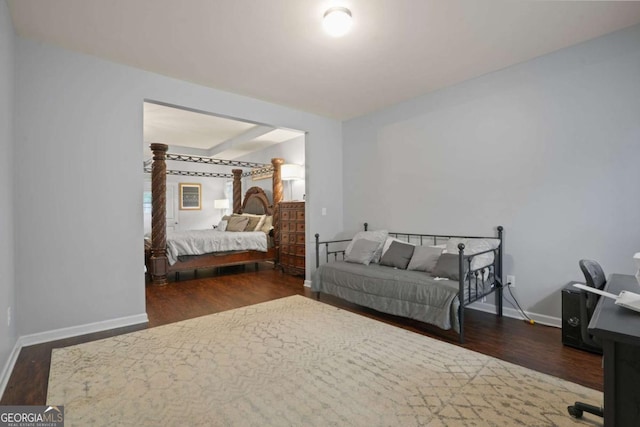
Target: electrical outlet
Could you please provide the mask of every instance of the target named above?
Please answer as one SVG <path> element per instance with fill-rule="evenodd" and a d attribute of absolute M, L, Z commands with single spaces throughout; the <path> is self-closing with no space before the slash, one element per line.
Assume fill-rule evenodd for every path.
<path fill-rule="evenodd" d="M 11 326 L 12 318 L 12 309 L 13 308 L 9 307 L 7 309 L 7 326 Z"/>
<path fill-rule="evenodd" d="M 514 275 L 507 275 L 507 282 L 508 286 L 514 287 L 516 286 L 516 282 L 515 277 Z"/>

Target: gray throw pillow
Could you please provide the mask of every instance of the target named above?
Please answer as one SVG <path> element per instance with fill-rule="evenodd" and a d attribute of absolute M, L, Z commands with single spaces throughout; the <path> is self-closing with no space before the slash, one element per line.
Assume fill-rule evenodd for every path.
<path fill-rule="evenodd" d="M 435 277 L 442 277 L 457 281 L 459 280 L 459 255 L 457 254 L 443 253 L 439 258 L 433 271 L 432 274 Z M 466 261 L 463 263 L 464 267 L 464 275 L 466 275 L 468 269 L 468 265 Z"/>
<path fill-rule="evenodd" d="M 424 246 L 416 246 L 411 259 L 407 268 L 409 270 L 415 270 L 420 271 L 431 272 L 435 269 L 436 264 L 442 253 L 443 249 L 434 247 Z"/>
<path fill-rule="evenodd" d="M 363 231 L 359 232 L 354 236 L 352 240 L 347 246 L 345 253 L 349 254 L 353 246 L 357 240 L 364 239 L 378 242 L 379 246 L 372 260 L 374 263 L 379 261 L 382 251 L 383 245 L 387 237 L 388 233 L 386 230 L 377 230 L 375 231 Z"/>
<path fill-rule="evenodd" d="M 393 241 L 386 252 L 383 255 L 380 261 L 380 265 L 383 265 L 402 269 L 406 269 L 412 257 L 415 247 L 414 245 Z"/>
<path fill-rule="evenodd" d="M 366 239 L 357 239 L 354 243 L 349 253 L 345 255 L 345 261 L 353 263 L 357 263 L 367 265 L 369 265 L 380 245 L 380 243 L 378 242 Z"/>
<path fill-rule="evenodd" d="M 241 232 L 245 230 L 249 221 L 248 217 L 232 216 L 228 221 L 226 231 L 235 232 Z"/>

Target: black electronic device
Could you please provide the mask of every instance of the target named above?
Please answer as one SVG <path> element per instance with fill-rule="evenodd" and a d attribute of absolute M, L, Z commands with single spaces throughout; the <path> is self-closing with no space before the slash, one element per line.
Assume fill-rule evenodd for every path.
<path fill-rule="evenodd" d="M 580 296 L 581 290 L 572 285 L 577 282 L 570 282 L 562 291 L 562 344 L 594 353 L 602 354 L 602 350 L 588 345 L 584 342 L 581 336 L 580 313 Z"/>

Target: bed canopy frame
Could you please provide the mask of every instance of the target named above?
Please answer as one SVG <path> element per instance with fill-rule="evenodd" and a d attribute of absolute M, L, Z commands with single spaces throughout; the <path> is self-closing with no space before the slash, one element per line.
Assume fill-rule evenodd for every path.
<path fill-rule="evenodd" d="M 233 179 L 233 213 L 242 213 L 253 200 L 257 200 L 265 206 L 265 211 L 273 216 L 274 238 L 278 242 L 278 224 L 276 212 L 278 205 L 283 200 L 283 186 L 281 176 L 281 167 L 284 162 L 283 158 L 271 158 L 271 165 L 266 164 L 187 155 L 169 154 L 167 144 L 153 143 L 149 145 L 153 155 L 151 162 L 144 165 L 144 170 L 151 173 L 152 195 L 151 247 L 148 268 L 152 284 L 157 285 L 164 285 L 168 283 L 168 275 L 171 271 L 166 253 L 166 175 L 173 175 L 224 178 Z M 167 170 L 166 160 L 236 167 L 231 174 L 208 172 L 201 172 L 174 170 Z M 270 207 L 267 198 L 260 187 L 250 187 L 243 201 L 241 179 L 245 177 L 264 174 L 272 171 L 272 185 L 273 203 Z M 255 258 L 230 254 L 226 259 L 219 258 L 212 263 L 208 262 L 191 262 L 195 266 L 201 268 L 208 266 L 234 265 L 265 260 L 269 258 Z M 245 172 L 241 167 L 252 169 Z"/>

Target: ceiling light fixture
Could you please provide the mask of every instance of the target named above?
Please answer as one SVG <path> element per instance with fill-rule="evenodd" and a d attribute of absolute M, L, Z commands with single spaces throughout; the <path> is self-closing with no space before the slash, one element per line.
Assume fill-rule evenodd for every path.
<path fill-rule="evenodd" d="M 350 10 L 344 7 L 332 7 L 325 12 L 323 22 L 324 29 L 333 37 L 340 37 L 348 32 L 352 24 L 352 16 Z"/>

